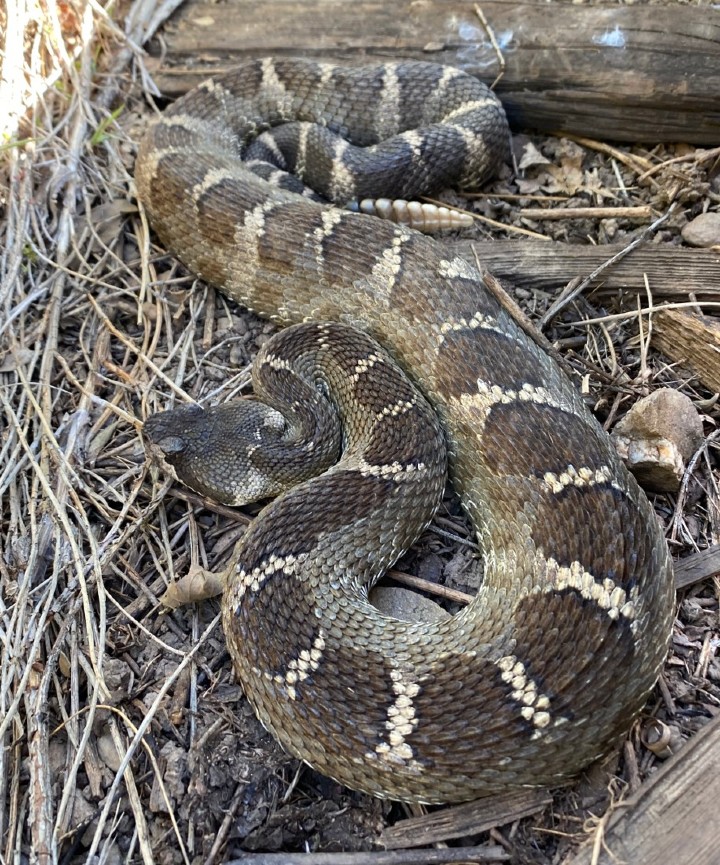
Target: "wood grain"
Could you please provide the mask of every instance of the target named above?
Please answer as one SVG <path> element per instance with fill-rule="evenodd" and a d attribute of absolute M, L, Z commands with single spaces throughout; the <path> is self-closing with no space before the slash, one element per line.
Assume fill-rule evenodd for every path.
<path fill-rule="evenodd" d="M 514 126 L 633 142 L 681 141 L 716 146 L 720 137 L 720 11 L 717 7 L 659 6 L 563 6 L 561 13 L 550 14 L 544 3 L 486 0 L 481 6 L 503 52 L 507 69 L 497 88 Z M 221 5 L 203 0 L 188 2 L 165 29 L 163 61 L 154 78 L 163 92 L 175 97 L 212 73 L 222 71 L 244 59 L 269 54 L 279 56 L 294 55 L 353 63 L 392 59 L 413 58 L 452 64 L 492 82 L 499 70 L 496 55 L 472 3 L 461 0 L 433 0 L 378 3 L 373 0 L 266 0 L 229 0 Z"/>
<path fill-rule="evenodd" d="M 526 789 L 512 792 L 506 795 L 483 799 L 405 819 L 385 829 L 378 840 L 385 848 L 392 849 L 432 844 L 451 839 L 473 836 L 497 826 L 503 826 L 542 810 L 553 801 L 547 790 L 539 789 Z"/>
<path fill-rule="evenodd" d="M 673 563 L 676 588 L 680 589 L 696 583 L 720 573 L 720 545 L 714 545 Z"/>
<path fill-rule="evenodd" d="M 652 777 L 638 792 L 621 806 L 609 823 L 604 835 L 605 847 L 601 849 L 597 860 L 593 859 L 592 846 L 587 846 L 563 865 L 616 865 L 621 862 L 637 865 L 657 865 L 662 862 L 677 865 L 718 865 L 717 804 L 720 799 L 720 714 L 711 721 Z"/>
<path fill-rule="evenodd" d="M 720 324 L 717 320 L 681 310 L 666 310 L 654 317 L 653 345 L 671 360 L 692 371 L 704 386 L 714 393 L 720 392 Z"/>
<path fill-rule="evenodd" d="M 598 246 L 582 246 L 563 243 L 521 240 L 459 241 L 452 242 L 454 250 L 472 264 L 478 262 L 504 283 L 527 290 L 548 292 L 555 296 L 573 277 L 584 277 L 623 249 L 623 243 Z M 646 294 L 645 283 L 646 275 L 655 302 L 667 300 L 687 301 L 692 293 L 696 300 L 720 301 L 720 253 L 712 250 L 650 245 L 646 245 L 635 250 L 603 272 L 590 289 L 601 294 L 612 294 L 623 291 Z"/>

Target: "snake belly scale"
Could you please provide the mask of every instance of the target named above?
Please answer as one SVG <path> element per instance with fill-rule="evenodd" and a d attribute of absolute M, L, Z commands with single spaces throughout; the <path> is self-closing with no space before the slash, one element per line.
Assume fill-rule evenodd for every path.
<path fill-rule="evenodd" d="M 344 515 L 313 518 L 304 529 L 286 514 L 286 544 L 281 531 L 230 569 L 222 608 L 225 629 L 240 681 L 263 722 L 289 751 L 332 778 L 375 795 L 422 802 L 456 802 L 520 787 L 560 784 L 611 748 L 643 706 L 666 654 L 672 618 L 673 581 L 668 551 L 654 512 L 564 372 L 521 330 L 485 286 L 481 274 L 436 241 L 411 229 L 320 202 L 304 188 L 306 183 L 339 204 L 370 195 L 411 197 L 455 179 L 462 185 L 476 184 L 502 160 L 507 133 L 499 102 L 480 83 L 456 70 L 417 62 L 348 69 L 304 60 L 255 60 L 181 97 L 151 128 L 141 144 L 136 165 L 137 191 L 160 238 L 190 269 L 259 314 L 283 326 L 304 322 L 336 322 L 359 329 L 378 341 L 421 390 L 439 417 L 446 437 L 451 478 L 476 529 L 484 560 L 484 582 L 476 598 L 461 614 L 431 625 L 386 619 L 369 606 L 353 572 L 340 579 L 323 572 L 322 559 L 313 559 L 327 525 L 348 525 L 348 542 L 370 559 L 389 519 L 348 514 L 348 502 L 364 502 L 361 485 L 394 461 L 378 447 L 350 465 Z M 389 428 L 397 419 L 398 397 L 387 394 L 383 407 Z M 267 647 L 262 657 L 251 647 L 250 625 L 261 629 Z M 306 502 L 305 513 L 313 514 L 336 496 Z M 404 466 L 425 463 L 421 453 L 405 453 Z M 274 167 L 264 160 L 269 151 L 280 153 Z M 352 529 L 363 521 L 362 541 Z M 364 177 L 380 177 L 381 190 Z M 287 180 L 286 167 L 301 179 Z"/>

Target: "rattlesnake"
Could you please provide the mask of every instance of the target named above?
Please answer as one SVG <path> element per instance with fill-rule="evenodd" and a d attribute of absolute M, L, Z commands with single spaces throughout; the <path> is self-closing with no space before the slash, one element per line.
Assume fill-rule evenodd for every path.
<path fill-rule="evenodd" d="M 347 469 L 345 493 L 328 494 L 327 482 L 299 506 L 271 506 L 281 517 L 267 530 L 256 528 L 229 568 L 223 619 L 238 675 L 259 716 L 290 752 L 351 787 L 382 796 L 428 802 L 457 801 L 528 785 L 553 785 L 571 777 L 614 744 L 643 705 L 666 653 L 672 614 L 672 574 L 668 551 L 652 508 L 564 373 L 521 329 L 487 289 L 479 272 L 435 241 L 408 228 L 321 203 L 298 181 L 261 162 L 269 153 L 339 204 L 366 196 L 415 197 L 422 180 L 437 188 L 454 176 L 468 186 L 478 182 L 502 160 L 508 131 L 498 101 L 474 79 L 448 67 L 410 62 L 352 69 L 305 61 L 264 59 L 245 65 L 190 92 L 167 110 L 142 141 L 136 167 L 137 191 L 160 238 L 190 269 L 251 309 L 281 325 L 310 321 L 319 346 L 338 322 L 365 331 L 386 348 L 433 405 L 446 433 L 451 476 L 477 532 L 484 556 L 484 583 L 474 603 L 449 620 L 428 624 L 398 622 L 372 611 L 352 569 L 338 576 L 336 562 L 383 560 L 374 545 L 401 551 L 408 540 L 387 537 L 393 517 L 372 518 L 365 511 L 369 486 L 385 515 L 398 473 L 427 461 L 403 448 L 402 405 L 418 405 L 414 397 L 387 393 L 368 401 L 390 434 Z M 148 423 L 149 437 L 166 441 L 169 458 L 183 451 L 192 437 L 186 414 Z M 371 342 L 346 370 L 359 388 L 369 370 L 394 367 Z M 199 471 L 233 474 L 215 446 L 200 448 Z M 264 354 L 277 371 L 294 367 L 291 338 Z M 242 151 L 254 161 L 254 174 L 238 158 Z M 248 144 L 268 127 L 289 125 Z M 381 188 L 362 179 L 368 166 Z M 324 392 L 325 384 L 310 371 L 308 379 Z M 193 423 L 212 427 L 196 409 Z"/>

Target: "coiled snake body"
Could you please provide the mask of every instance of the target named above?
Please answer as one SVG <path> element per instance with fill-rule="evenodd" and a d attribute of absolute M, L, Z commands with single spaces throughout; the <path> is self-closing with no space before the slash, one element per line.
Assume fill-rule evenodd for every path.
<path fill-rule="evenodd" d="M 371 441 L 303 501 L 273 505 L 271 529 L 257 527 L 228 575 L 223 621 L 238 675 L 259 716 L 291 753 L 349 786 L 381 796 L 428 802 L 460 801 L 520 786 L 558 784 L 608 750 L 636 716 L 656 679 L 667 648 L 672 610 L 672 577 L 667 548 L 651 507 L 568 379 L 495 300 L 477 271 L 437 242 L 410 229 L 320 203 L 262 161 L 268 151 L 337 202 L 370 195 L 416 196 L 421 182 L 444 186 L 451 175 L 474 184 L 502 158 L 507 127 L 496 99 L 472 78 L 444 67 L 411 63 L 350 70 L 303 61 L 255 61 L 191 92 L 174 104 L 142 141 L 136 168 L 137 190 L 162 241 L 194 271 L 255 311 L 282 325 L 306 321 L 350 324 L 375 338 L 413 379 L 435 409 L 445 430 L 452 479 L 475 526 L 484 556 L 485 582 L 472 605 L 447 621 L 424 625 L 387 619 L 369 607 L 358 581 L 374 577 L 413 540 L 403 528 L 413 506 L 393 507 L 398 488 L 434 461 L 405 417 L 423 402 L 403 391 L 363 397 L 374 421 Z M 390 361 L 372 344 L 359 344 L 360 358 L 333 352 L 359 393 Z M 279 376 L 300 357 L 291 338 L 266 353 L 265 362 Z M 252 137 L 282 123 L 289 123 L 250 149 L 256 174 L 237 158 Z M 184 420 L 152 436 L 186 447 Z M 211 445 L 197 465 L 230 472 Z M 320 325 L 299 338 L 330 341 L 334 326 Z M 427 512 L 440 485 L 425 500 L 419 492 L 405 498 Z M 361 179 L 367 169 L 383 184 L 380 189 Z M 401 158 L 408 161 L 397 180 L 394 171 Z"/>

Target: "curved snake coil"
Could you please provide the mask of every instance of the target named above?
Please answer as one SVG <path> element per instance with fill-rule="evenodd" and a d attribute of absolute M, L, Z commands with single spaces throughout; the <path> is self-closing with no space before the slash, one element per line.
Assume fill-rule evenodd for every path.
<path fill-rule="evenodd" d="M 407 228 L 323 204 L 277 168 L 286 166 L 336 203 L 373 196 L 414 197 L 420 182 L 475 184 L 502 159 L 508 130 L 498 102 L 480 83 L 454 69 L 410 62 L 353 70 L 298 60 L 254 61 L 185 95 L 151 128 L 141 145 L 136 166 L 137 191 L 160 238 L 190 269 L 257 313 L 281 325 L 303 322 L 340 322 L 364 330 L 386 348 L 432 404 L 446 431 L 451 477 L 476 528 L 485 564 L 484 583 L 472 605 L 447 621 L 424 625 L 390 620 L 368 606 L 354 573 L 323 566 L 325 552 L 346 539 L 360 561 L 388 558 L 387 546 L 399 552 L 406 542 L 387 539 L 388 520 L 365 513 L 369 499 L 390 508 L 397 480 L 386 467 L 418 465 L 420 453 L 404 451 L 397 397 L 386 393 L 374 409 L 387 421 L 387 448 L 375 447 L 346 471 L 346 495 L 314 495 L 262 535 L 268 543 L 237 553 L 223 603 L 226 634 L 238 675 L 261 720 L 292 754 L 351 787 L 381 796 L 425 802 L 460 801 L 521 786 L 559 784 L 612 747 L 640 710 L 659 673 L 670 633 L 673 585 L 668 552 L 653 510 L 570 382 L 553 361 L 524 334 L 485 286 L 480 274 L 437 242 Z M 232 473 L 217 447 L 200 448 L 198 471 Z M 163 429 L 171 451 L 182 451 L 192 436 L 181 421 Z M 271 351 L 277 370 L 292 366 L 288 349 Z M 357 383 L 374 362 L 353 363 Z M 353 558 L 344 548 L 332 562 Z"/>

